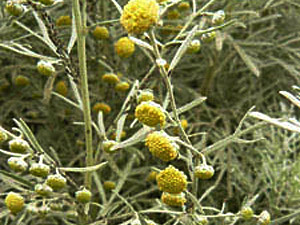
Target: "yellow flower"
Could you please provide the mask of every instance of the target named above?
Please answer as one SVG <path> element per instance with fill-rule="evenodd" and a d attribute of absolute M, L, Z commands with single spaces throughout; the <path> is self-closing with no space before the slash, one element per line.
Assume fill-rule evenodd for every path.
<path fill-rule="evenodd" d="M 170 140 L 170 138 L 163 132 L 157 131 L 152 133 L 151 133 L 147 136 L 145 145 L 148 147 L 152 155 L 166 162 L 170 161 L 176 158 L 178 154 L 178 145 L 177 145 Z"/>
<path fill-rule="evenodd" d="M 115 50 L 115 51 L 119 56 L 123 58 L 127 58 L 131 56 L 134 52 L 135 50 L 135 46 L 133 41 L 132 41 L 127 37 L 122 37 L 116 42 L 114 46 Z"/>
<path fill-rule="evenodd" d="M 174 194 L 178 194 L 185 190 L 186 190 L 187 184 L 187 178 L 185 174 L 177 169 L 171 165 L 169 166 L 158 174 L 156 179 L 157 181 L 158 186 L 160 190 L 166 192 Z"/>
<path fill-rule="evenodd" d="M 158 125 L 163 126 L 164 126 L 166 117 L 161 106 L 153 102 L 149 101 L 145 102 L 143 102 L 136 107 L 135 112 L 135 117 L 142 123 L 150 127 L 154 127 Z"/>
<path fill-rule="evenodd" d="M 109 114 L 111 111 L 111 107 L 105 103 L 96 103 L 93 107 L 93 111 L 97 113 L 100 111 L 101 111 L 105 114 Z"/>
<path fill-rule="evenodd" d="M 112 73 L 109 73 L 102 75 L 102 81 L 110 84 L 115 84 L 119 82 L 120 81 L 118 76 L 116 74 Z"/>
<path fill-rule="evenodd" d="M 150 101 L 154 100 L 154 96 L 151 90 L 143 90 L 142 92 L 141 90 L 137 98 L 137 102 L 140 104 L 142 102 L 146 101 Z"/>
<path fill-rule="evenodd" d="M 245 206 L 241 209 L 240 213 L 242 218 L 246 220 L 248 220 L 252 218 L 254 214 L 254 213 L 251 207 L 247 206 Z"/>
<path fill-rule="evenodd" d="M 30 84 L 30 82 L 29 78 L 25 77 L 27 76 L 18 75 L 14 80 L 14 84 L 17 86 L 22 87 L 26 86 Z"/>
<path fill-rule="evenodd" d="M 57 93 L 58 93 L 63 96 L 67 96 L 68 90 L 68 88 L 66 82 L 62 81 L 59 81 L 56 85 L 55 89 Z"/>
<path fill-rule="evenodd" d="M 64 15 L 66 16 L 60 16 L 56 21 L 56 26 L 68 26 L 72 25 L 72 20 L 70 16 L 68 15 Z"/>
<path fill-rule="evenodd" d="M 184 193 L 176 194 L 172 194 L 167 192 L 163 192 L 162 196 L 161 197 L 162 202 L 170 206 L 175 206 L 176 208 L 176 206 L 180 207 L 184 206 L 184 205 L 186 201 L 186 199 Z"/>
<path fill-rule="evenodd" d="M 211 166 L 203 164 L 200 165 L 195 167 L 194 173 L 197 178 L 204 179 L 210 179 L 214 174 L 214 168 Z"/>
<path fill-rule="evenodd" d="M 15 214 L 21 211 L 24 207 L 24 198 L 19 194 L 14 192 L 10 192 L 6 197 L 5 200 L 5 204 L 10 211 L 14 214 Z"/>
<path fill-rule="evenodd" d="M 93 32 L 93 35 L 95 39 L 101 40 L 108 39 L 109 37 L 109 33 L 108 29 L 104 26 L 96 26 L 96 27 Z"/>
<path fill-rule="evenodd" d="M 117 91 L 122 92 L 126 92 L 130 87 L 129 83 L 127 82 L 118 82 L 120 83 L 116 84 L 115 89 Z"/>
<path fill-rule="evenodd" d="M 151 26 L 157 23 L 159 15 L 159 7 L 158 3 L 154 0 L 130 0 L 124 7 L 123 12 L 121 16 L 120 21 L 123 26 L 127 31 L 128 33 L 133 34 L 140 34 L 147 31 Z"/>

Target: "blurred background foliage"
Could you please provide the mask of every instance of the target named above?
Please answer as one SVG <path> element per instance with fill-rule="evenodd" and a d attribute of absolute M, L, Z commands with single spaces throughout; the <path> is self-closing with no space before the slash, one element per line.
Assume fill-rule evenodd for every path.
<path fill-rule="evenodd" d="M 207 100 L 200 106 L 181 115 L 190 123 L 187 129 L 189 135 L 206 131 L 205 142 L 202 135 L 191 136 L 192 143 L 201 149 L 217 142 L 233 134 L 243 116 L 254 105 L 258 111 L 277 117 L 298 116 L 299 112 L 277 93 L 282 90 L 289 90 L 292 85 L 298 85 L 300 76 L 300 3 L 295 0 L 219 0 L 211 7 L 210 11 L 223 9 L 226 14 L 226 20 L 237 19 L 237 24 L 216 32 L 216 39 L 210 43 L 202 43 L 200 52 L 193 55 L 185 55 L 172 74 L 172 79 L 176 100 L 179 107 L 201 96 L 207 96 Z M 296 211 L 300 206 L 299 183 L 299 138 L 297 134 L 267 125 L 262 124 L 240 138 L 249 139 L 264 139 L 248 143 L 240 142 L 232 143 L 208 155 L 208 161 L 216 168 L 216 175 L 212 180 L 200 183 L 199 194 L 203 193 L 220 179 L 216 188 L 201 204 L 220 208 L 226 201 L 226 211 L 238 212 L 244 200 L 260 194 L 253 207 L 256 213 L 268 208 L 273 218 L 279 218 Z M 47 78 L 38 74 L 36 68 L 37 59 L 17 54 L 0 45 L 0 124 L 7 129 L 14 126 L 12 118 L 23 118 L 29 125 L 44 148 L 54 147 L 63 165 L 68 166 L 84 166 L 83 132 L 81 126 L 72 123 L 81 120 L 81 113 L 55 96 L 47 96 L 59 80 L 67 82 L 63 65 L 56 68 L 58 72 L 56 78 Z M 122 79 L 132 84 L 137 79 L 141 80 L 153 65 L 138 47 L 132 58 L 122 60 L 114 52 L 113 43 L 126 34 L 118 21 L 119 14 L 111 1 L 90 0 L 87 7 L 89 32 L 87 39 L 88 72 L 92 104 L 103 101 L 111 106 L 112 112 L 105 116 L 105 126 L 115 128 L 113 122 L 127 94 L 117 92 L 110 86 L 101 82 L 101 77 L 106 71 L 123 73 Z M 32 14 L 28 12 L 16 20 L 4 11 L 5 1 L 1 1 L 0 24 L 0 43 L 18 42 L 33 51 L 46 56 L 53 56 L 51 51 L 43 43 L 21 28 L 20 23 L 39 33 L 39 28 Z M 116 165 L 123 169 L 132 152 L 140 151 L 140 162 L 135 162 L 131 175 L 127 180 L 122 196 L 132 196 L 147 188 L 156 186 L 150 182 L 144 182 L 152 165 L 165 166 L 163 162 L 156 162 L 145 149 L 144 143 L 120 152 L 114 157 Z M 71 1 L 65 0 L 63 4 L 52 7 L 39 9 L 41 13 L 47 12 L 53 29 L 52 35 L 65 49 L 71 34 L 71 26 L 58 26 L 54 23 L 60 16 L 71 15 Z M 172 29 L 185 24 L 187 17 L 183 14 L 174 20 L 163 18 L 164 25 L 157 28 L 157 39 L 164 43 L 173 38 L 174 32 L 163 32 L 166 25 L 170 25 Z M 161 78 L 155 70 L 141 87 L 153 89 L 158 102 L 162 103 L 165 89 Z M 99 42 L 93 38 L 92 32 L 96 25 L 106 21 L 110 34 L 110 39 Z M 157 190 L 133 204 L 137 207 L 156 204 L 154 199 L 160 197 Z M 100 172 L 101 181 L 109 180 L 116 181 L 120 178 L 108 167 Z M 29 78 L 30 83 L 24 87 L 16 85 L 14 81 L 19 74 Z M 72 67 L 76 74 L 78 62 L 75 47 L 70 55 Z M 165 58 L 169 63 L 176 52 L 176 48 L 167 48 Z M 243 124 L 244 130 L 260 122 L 249 118 Z M 203 28 L 210 27 L 209 19 L 204 16 L 198 20 Z M 131 121 L 126 121 L 125 130 L 129 136 L 137 130 L 128 128 Z M 299 218 L 285 221 L 280 224 L 299 224 Z M 6 158 L 1 157 L 1 168 L 8 169 L 5 164 Z M 127 1 L 119 0 L 120 5 L 125 5 Z M 185 167 L 178 162 L 177 168 Z M 69 90 L 68 97 L 73 98 Z M 97 147 L 98 140 L 94 138 Z M 7 189 L 2 185 L 1 189 Z"/>

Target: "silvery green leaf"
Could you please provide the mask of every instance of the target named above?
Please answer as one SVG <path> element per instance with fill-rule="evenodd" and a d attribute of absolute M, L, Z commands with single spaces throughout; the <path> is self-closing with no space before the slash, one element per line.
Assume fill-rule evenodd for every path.
<path fill-rule="evenodd" d="M 173 59 L 172 60 L 169 68 L 168 71 L 172 71 L 176 66 L 181 59 L 185 53 L 190 43 L 195 35 L 196 32 L 198 28 L 198 25 L 197 25 L 193 27 L 193 28 L 189 33 L 177 51 Z"/>
<path fill-rule="evenodd" d="M 58 169 L 65 172 L 80 172 L 78 173 L 92 172 L 97 170 L 101 168 L 107 164 L 107 162 L 102 162 L 104 163 L 101 163 L 97 165 L 85 167 L 59 167 Z"/>

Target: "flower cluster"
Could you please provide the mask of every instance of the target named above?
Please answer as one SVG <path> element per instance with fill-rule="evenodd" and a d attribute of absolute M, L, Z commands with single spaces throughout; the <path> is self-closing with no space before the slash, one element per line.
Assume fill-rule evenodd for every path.
<path fill-rule="evenodd" d="M 166 118 L 165 114 L 162 109 L 161 106 L 153 102 L 149 101 L 145 102 L 143 102 L 136 107 L 135 113 L 135 117 L 142 123 L 150 127 L 154 127 L 158 125 L 163 126 L 164 126 Z"/>

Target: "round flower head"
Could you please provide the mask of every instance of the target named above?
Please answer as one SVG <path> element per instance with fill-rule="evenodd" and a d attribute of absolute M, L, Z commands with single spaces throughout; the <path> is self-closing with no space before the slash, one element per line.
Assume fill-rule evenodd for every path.
<path fill-rule="evenodd" d="M 120 21 L 123 26 L 127 31 L 128 33 L 133 34 L 140 34 L 146 31 L 153 25 L 157 23 L 159 15 L 159 6 L 156 0 L 130 0 L 124 7 L 123 12 L 121 16 Z"/>
<path fill-rule="evenodd" d="M 60 81 L 56 84 L 55 88 L 56 92 L 63 96 L 67 96 L 68 90 L 68 89 L 67 85 L 65 81 Z"/>
<path fill-rule="evenodd" d="M 49 186 L 55 191 L 59 190 L 65 187 L 66 185 L 66 180 L 63 176 L 59 174 L 54 174 L 56 175 L 50 175 L 47 177 L 46 184 Z"/>
<path fill-rule="evenodd" d="M 132 41 L 127 37 L 122 37 L 116 42 L 114 46 L 115 50 L 116 53 L 122 58 L 127 58 L 131 56 L 134 52 L 135 50 L 135 46 L 133 41 Z"/>
<path fill-rule="evenodd" d="M 0 130 L 0 144 L 6 141 L 8 138 L 7 134 Z"/>
<path fill-rule="evenodd" d="M 142 102 L 146 101 L 150 101 L 154 100 L 154 96 L 152 91 L 148 90 L 143 90 L 142 92 L 141 90 L 137 98 L 138 105 L 139 104 Z"/>
<path fill-rule="evenodd" d="M 104 189 L 109 191 L 115 189 L 116 187 L 116 183 L 112 181 L 106 181 L 103 183 Z"/>
<path fill-rule="evenodd" d="M 130 87 L 129 83 L 127 82 L 118 82 L 120 83 L 116 84 L 115 89 L 117 91 L 122 92 L 126 92 Z"/>
<path fill-rule="evenodd" d="M 48 176 L 50 172 L 50 167 L 47 165 L 43 163 L 33 163 L 30 168 L 29 171 L 31 175 L 32 173 L 32 175 L 37 177 L 41 177 L 43 178 Z"/>
<path fill-rule="evenodd" d="M 93 37 L 98 40 L 104 40 L 109 38 L 109 33 L 108 29 L 104 26 L 96 26 L 96 27 L 93 32 Z"/>
<path fill-rule="evenodd" d="M 26 76 L 18 75 L 14 80 L 14 84 L 19 87 L 21 87 L 28 86 L 30 83 L 29 77 L 28 79 Z"/>
<path fill-rule="evenodd" d="M 166 133 L 160 131 L 156 131 L 152 133 L 151 133 L 147 136 L 145 144 L 149 149 L 152 155 L 166 162 L 170 161 L 176 158 L 178 154 L 178 149 L 179 149 L 178 145 L 172 142 Z"/>
<path fill-rule="evenodd" d="M 19 194 L 14 192 L 10 192 L 6 197 L 5 200 L 5 204 L 10 211 L 11 213 L 15 214 L 21 211 L 24 207 L 24 198 Z"/>
<path fill-rule="evenodd" d="M 34 190 L 35 188 L 35 191 L 38 195 L 43 196 L 49 196 L 52 192 L 53 191 L 51 187 L 46 184 L 36 184 Z"/>
<path fill-rule="evenodd" d="M 163 192 L 162 196 L 161 197 L 162 202 L 166 204 L 167 205 L 171 206 L 180 207 L 184 206 L 184 205 L 186 201 L 186 199 L 184 193 L 176 194 L 172 194 L 167 192 Z"/>
<path fill-rule="evenodd" d="M 213 167 L 209 165 L 202 164 L 200 165 L 195 167 L 194 173 L 197 178 L 204 179 L 210 179 L 214 174 L 214 169 Z"/>
<path fill-rule="evenodd" d="M 187 178 L 185 174 L 177 169 L 171 165 L 169 166 L 158 174 L 156 178 L 159 189 L 162 191 L 174 194 L 178 194 L 185 190 L 186 190 L 187 184 Z"/>
<path fill-rule="evenodd" d="M 38 62 L 37 67 L 38 72 L 42 75 L 48 76 L 52 76 L 55 72 L 55 69 L 51 63 L 46 61 L 41 60 L 41 61 Z"/>
<path fill-rule="evenodd" d="M 55 1 L 53 0 L 38 0 L 39 2 L 43 4 L 48 6 L 53 4 Z"/>
<path fill-rule="evenodd" d="M 22 172 L 26 171 L 26 170 L 28 166 L 28 165 L 22 158 L 18 157 L 10 157 L 7 162 L 8 162 L 9 167 L 14 171 L 17 172 Z"/>
<path fill-rule="evenodd" d="M 81 203 L 87 203 L 91 200 L 92 194 L 90 191 L 85 188 L 84 189 L 76 192 L 75 195 L 77 201 Z"/>
<path fill-rule="evenodd" d="M 271 218 L 271 217 L 268 211 L 264 210 L 266 211 L 264 211 L 259 215 L 258 220 L 258 225 L 266 225 L 270 224 Z"/>
<path fill-rule="evenodd" d="M 72 20 L 70 16 L 68 15 L 63 15 L 65 16 L 60 16 L 56 21 L 56 26 L 68 26 L 72 25 Z"/>
<path fill-rule="evenodd" d="M 9 147 L 12 152 L 19 153 L 25 153 L 30 147 L 27 141 L 24 140 L 20 138 L 15 138 L 17 139 L 11 139 L 13 140 L 9 141 Z"/>
<path fill-rule="evenodd" d="M 162 109 L 161 106 L 153 102 L 149 101 L 145 102 L 143 102 L 136 107 L 135 112 L 135 117 L 142 123 L 150 127 L 154 127 L 158 125 L 163 126 L 164 126 L 166 118 L 165 114 Z"/>
<path fill-rule="evenodd" d="M 116 74 L 112 73 L 107 73 L 103 75 L 102 76 L 102 81 L 106 83 L 113 84 L 117 84 L 120 80 L 118 76 Z"/>
<path fill-rule="evenodd" d="M 178 9 L 181 11 L 185 11 L 190 9 L 190 5 L 189 2 L 181 2 L 180 4 L 179 2 Z"/>
<path fill-rule="evenodd" d="M 6 10 L 10 15 L 15 16 L 19 16 L 23 13 L 24 9 L 22 5 L 14 2 L 15 1 L 7 1 L 6 6 L 5 5 Z"/>
<path fill-rule="evenodd" d="M 251 207 L 247 206 L 245 206 L 241 209 L 240 213 L 242 218 L 246 220 L 248 220 L 252 218 L 254 214 L 254 213 Z"/>
<path fill-rule="evenodd" d="M 111 107 L 105 103 L 96 103 L 93 107 L 93 111 L 97 113 L 100 111 L 101 111 L 105 114 L 109 114 L 111 111 Z"/>

